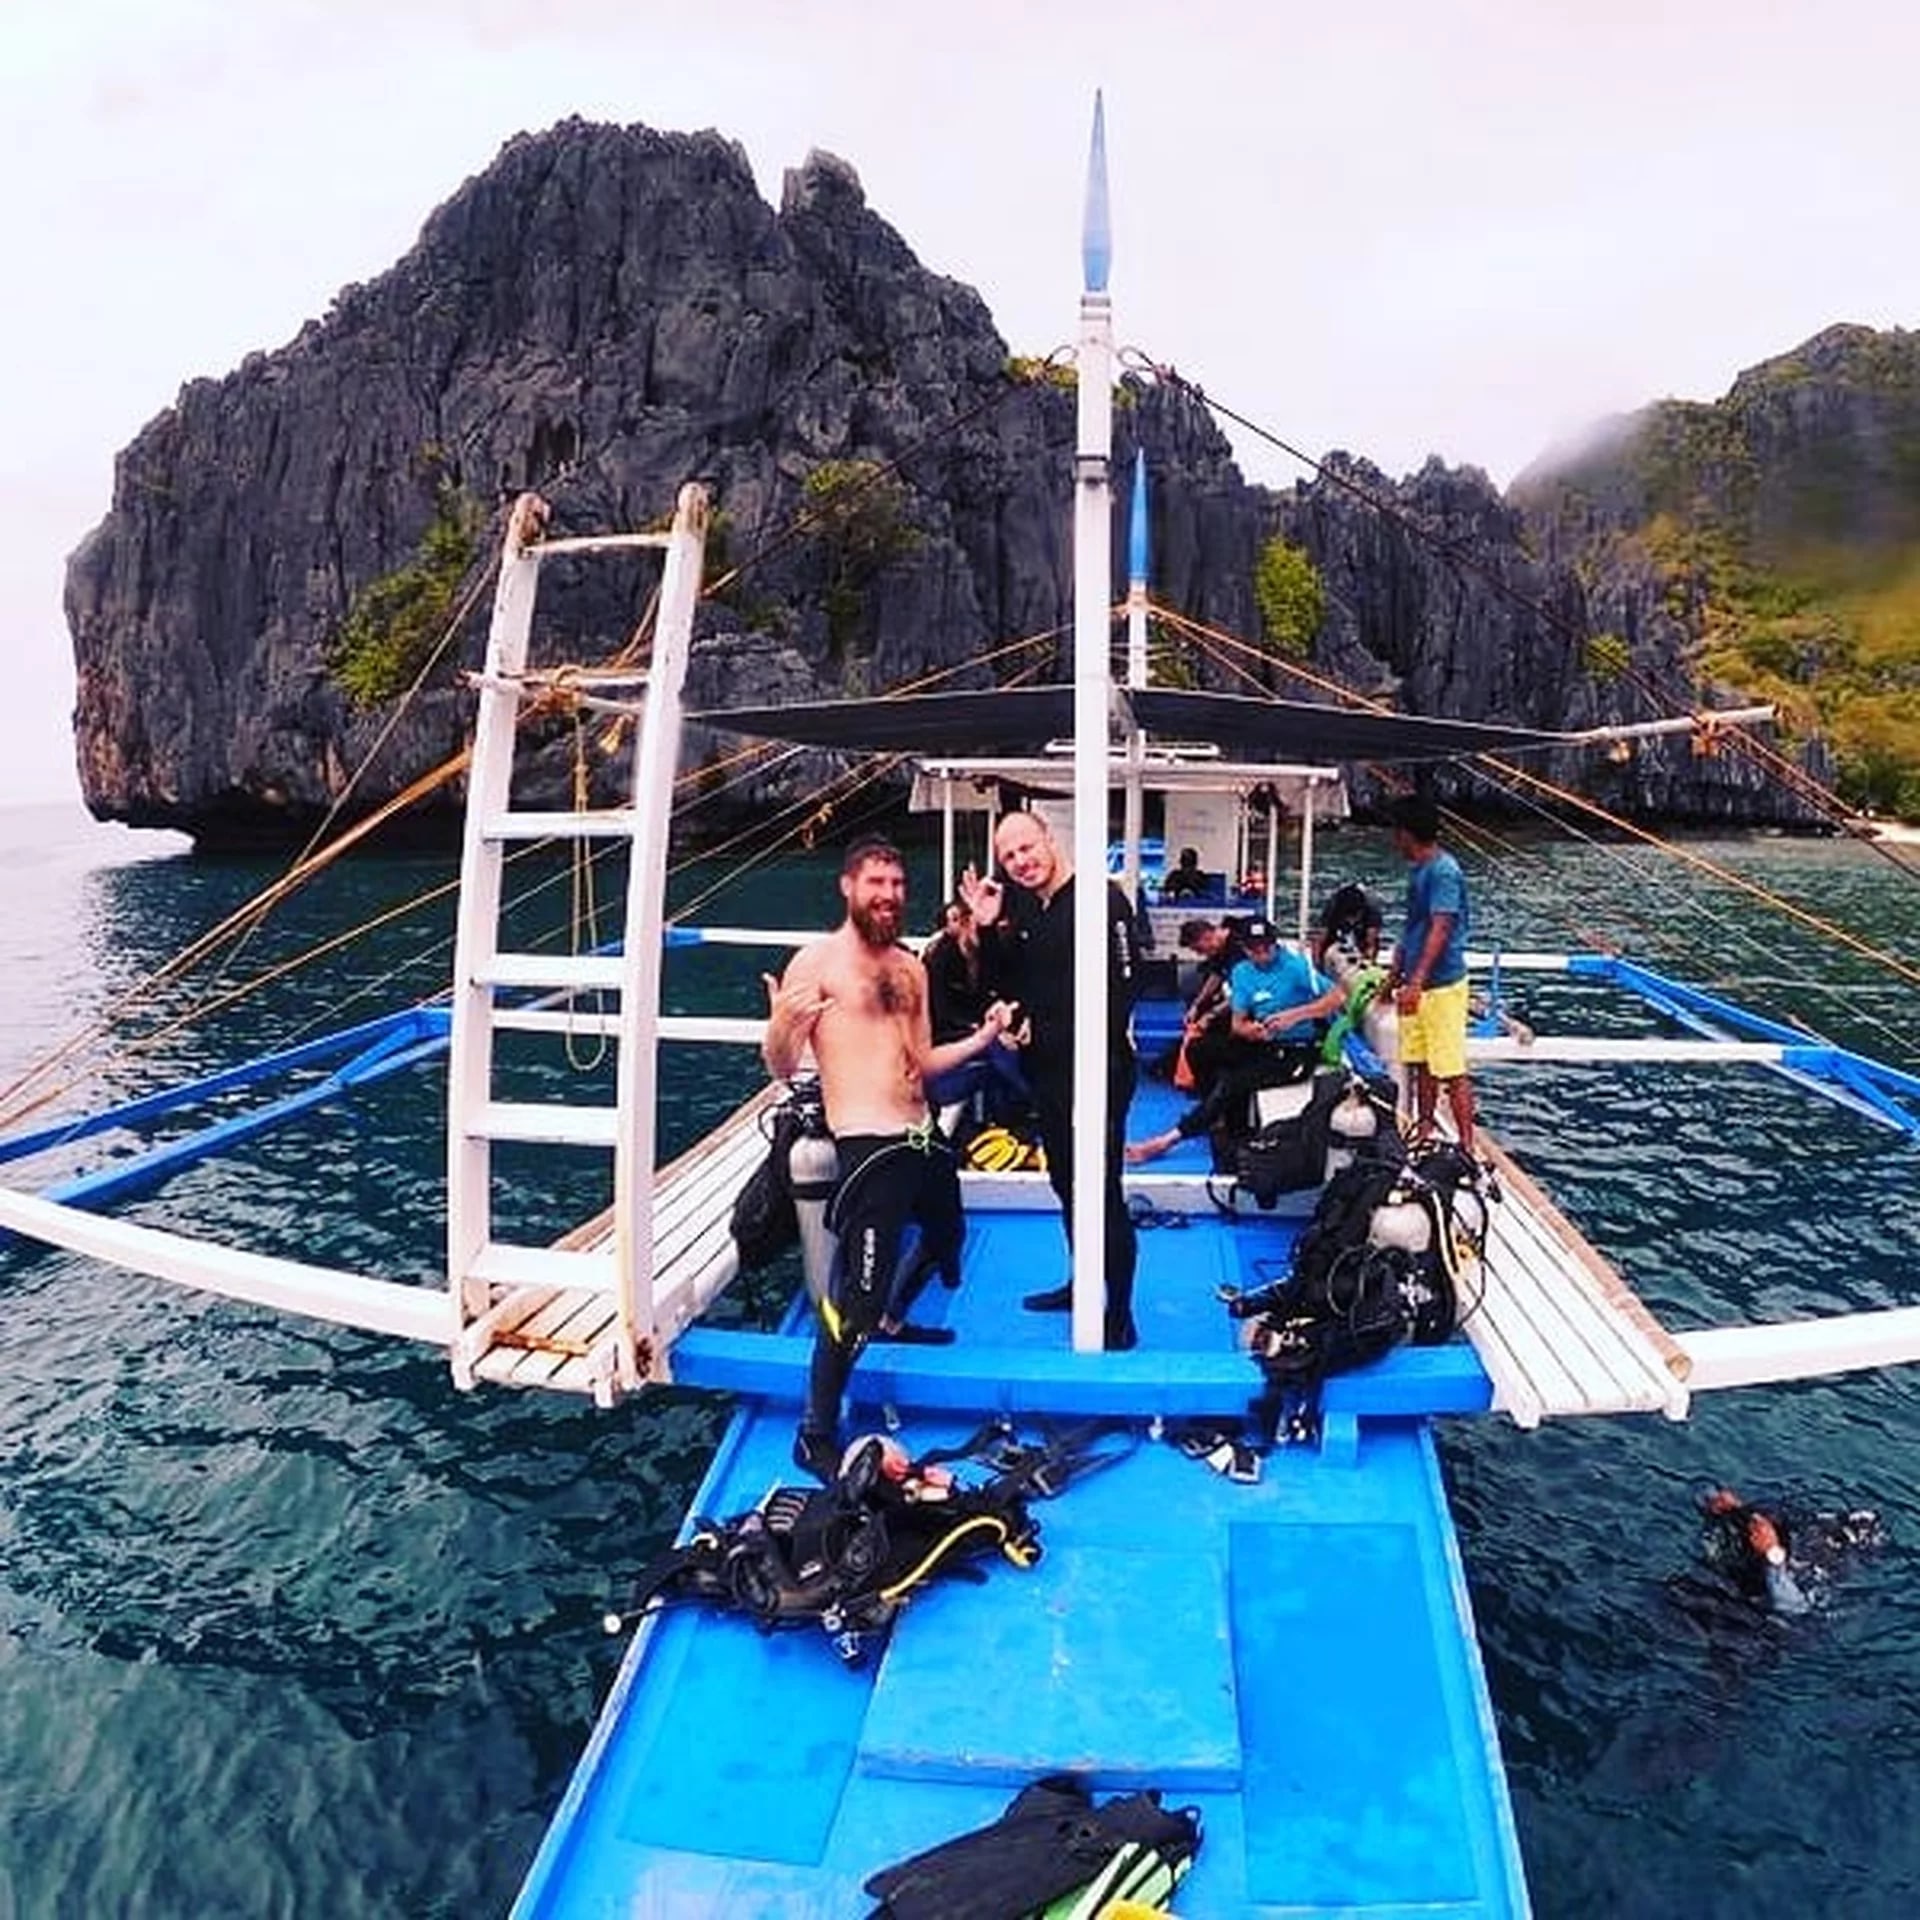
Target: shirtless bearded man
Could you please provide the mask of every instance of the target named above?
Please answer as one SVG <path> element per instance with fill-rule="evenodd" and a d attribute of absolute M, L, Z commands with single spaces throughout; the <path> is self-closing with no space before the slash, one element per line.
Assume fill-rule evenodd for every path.
<path fill-rule="evenodd" d="M 936 1265 L 955 1284 L 964 1232 L 955 1155 L 933 1123 L 923 1083 L 996 1045 L 1009 1009 L 995 1001 L 974 1032 L 936 1047 L 932 1042 L 926 977 L 922 962 L 900 945 L 908 884 L 901 854 L 886 840 L 865 837 L 848 848 L 839 883 L 847 917 L 834 932 L 798 953 L 779 982 L 766 978 L 770 1008 L 762 1055 L 775 1079 L 792 1079 L 811 1044 L 828 1122 L 839 1152 L 839 1180 L 827 1216 L 838 1237 L 832 1272 L 821 1300 L 807 1403 L 795 1449 L 797 1463 L 830 1481 L 838 1469 L 840 1404 L 852 1367 L 870 1338 L 899 1336 L 904 1327 L 888 1314 L 901 1240 L 908 1223 L 918 1221 L 923 1239 L 915 1274 L 922 1280 Z"/>

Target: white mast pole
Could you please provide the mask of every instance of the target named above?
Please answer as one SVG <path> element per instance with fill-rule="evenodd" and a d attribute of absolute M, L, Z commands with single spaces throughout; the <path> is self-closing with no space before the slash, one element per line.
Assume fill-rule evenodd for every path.
<path fill-rule="evenodd" d="M 1072 1345 L 1080 1353 L 1104 1347 L 1104 1165 L 1107 1125 L 1108 930 L 1106 911 L 1106 861 L 1109 760 L 1111 545 L 1110 469 L 1113 343 L 1111 306 L 1107 288 L 1111 249 L 1101 95 L 1096 96 L 1082 238 L 1083 280 L 1077 341 L 1077 442 L 1075 494 L 1074 747 L 1074 949 L 1075 953 L 1074 1130 L 1076 1145 L 1072 1196 Z"/>

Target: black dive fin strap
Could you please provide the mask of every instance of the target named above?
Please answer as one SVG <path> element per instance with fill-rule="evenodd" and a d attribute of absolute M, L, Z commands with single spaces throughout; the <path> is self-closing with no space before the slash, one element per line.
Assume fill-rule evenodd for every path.
<path fill-rule="evenodd" d="M 720 1569 L 724 1531 L 703 1517 L 696 1517 L 693 1534 L 686 1541 L 667 1548 L 656 1554 L 637 1574 L 628 1613 L 635 1617 L 657 1603 L 666 1605 L 707 1595 L 701 1589 L 716 1590 L 715 1579 Z M 702 1577 L 698 1582 L 687 1578 L 695 1573 Z"/>
<path fill-rule="evenodd" d="M 988 1459 L 995 1472 L 989 1487 L 995 1492 L 1034 1498 L 1054 1498 L 1073 1482 L 1130 1456 L 1140 1443 L 1140 1432 L 1128 1421 L 1103 1417 L 1053 1435 L 1034 1447 L 1011 1442 Z M 1126 1438 L 1125 1446 L 1101 1447 L 1098 1443 L 1116 1433 Z"/>
<path fill-rule="evenodd" d="M 1100 1418 L 1033 1443 L 1022 1442 L 1012 1422 L 995 1416 L 953 1447 L 931 1449 L 915 1458 L 915 1468 L 970 1460 L 988 1467 L 991 1477 L 980 1492 L 996 1496 L 1053 1497 L 1072 1481 L 1128 1456 L 1139 1443 L 1139 1434 L 1127 1421 Z M 1128 1434 L 1130 1443 L 1122 1448 L 1098 1448 L 1094 1443 L 1114 1433 Z"/>
<path fill-rule="evenodd" d="M 932 1449 L 916 1457 L 914 1467 L 949 1464 L 958 1461 L 986 1461 L 997 1447 L 1011 1443 L 1016 1432 L 1013 1424 L 1003 1417 L 997 1416 L 988 1420 L 955 1446 Z"/>

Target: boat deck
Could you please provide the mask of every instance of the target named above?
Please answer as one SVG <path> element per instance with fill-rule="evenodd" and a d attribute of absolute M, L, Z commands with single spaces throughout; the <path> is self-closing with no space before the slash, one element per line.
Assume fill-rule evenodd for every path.
<path fill-rule="evenodd" d="M 917 1595 L 872 1665 L 850 1670 L 812 1627 L 766 1636 L 740 1618 L 685 1610 L 644 1623 L 515 1912 L 527 1919 L 659 1912 L 837 1916 L 865 1911 L 862 1881 L 882 1866 L 993 1820 L 1023 1783 L 1055 1769 L 1081 1773 L 1100 1793 L 1150 1785 L 1203 1813 L 1207 1839 L 1175 1906 L 1184 1915 L 1524 1914 L 1526 1896 L 1454 1537 L 1427 1417 L 1503 1407 L 1519 1421 L 1623 1406 L 1672 1413 L 1685 1399 L 1645 1310 L 1503 1154 L 1482 1295 L 1458 1341 L 1398 1352 L 1327 1383 L 1321 1445 L 1274 1449 L 1255 1484 L 1233 1481 L 1169 1444 L 1189 1421 L 1242 1433 L 1261 1381 L 1217 1295 L 1283 1275 L 1301 1213 L 1228 1218 L 1206 1196 L 1206 1144 L 1189 1141 L 1132 1180 L 1145 1208 L 1135 1307 L 1142 1346 L 1124 1355 L 1073 1355 L 1064 1316 L 1023 1312 L 1019 1301 L 1066 1271 L 1057 1207 L 1040 1175 L 982 1178 L 970 1200 L 962 1286 L 923 1293 L 914 1317 L 957 1330 L 953 1346 L 872 1345 L 855 1372 L 848 1432 L 896 1428 L 911 1452 L 952 1444 L 997 1412 L 1031 1435 L 1094 1415 L 1132 1422 L 1128 1455 L 1036 1507 L 1046 1553 L 1028 1572 L 996 1562 L 982 1584 L 936 1584 Z M 812 1342 L 799 1304 L 779 1332 L 693 1325 L 672 1350 L 675 1379 L 744 1396 L 694 1511 L 734 1515 L 797 1479 L 789 1453 Z M 1138 1095 L 1130 1132 L 1163 1128 L 1181 1102 L 1152 1081 Z M 738 1725 L 743 1700 L 756 1704 L 751 1738 Z"/>
<path fill-rule="evenodd" d="M 1451 1413 L 1491 1406 L 1524 1426 L 1579 1413 L 1656 1412 L 1678 1419 L 1687 1413 L 1686 1357 L 1617 1273 L 1502 1150 L 1482 1140 L 1500 1187 L 1475 1295 L 1463 1302 L 1463 1340 L 1441 1353 L 1402 1349 L 1366 1372 L 1382 1377 L 1356 1389 L 1337 1383 L 1333 1404 L 1358 1412 Z M 669 1364 L 681 1382 L 798 1398 L 811 1338 L 689 1328 L 693 1304 L 733 1269 L 727 1216 L 733 1196 L 765 1151 L 761 1094 L 663 1172 L 655 1197 L 661 1333 L 678 1341 Z M 1119 1381 L 1103 1370 L 1096 1388 L 1070 1369 L 1034 1366 L 1016 1338 L 988 1369 L 979 1348 L 878 1350 L 869 1360 L 901 1403 L 936 1407 L 975 1405 L 983 1373 L 1006 1382 L 1025 1410 L 1063 1413 L 1107 1410 L 1169 1416 L 1223 1412 L 1236 1405 L 1248 1375 L 1224 1315 L 1210 1337 L 1196 1339 L 1192 1323 L 1161 1324 L 1153 1288 L 1141 1287 L 1142 1351 L 1124 1359 L 1132 1377 Z M 477 1376 L 493 1382 L 605 1394 L 611 1370 L 613 1264 L 608 1215 L 581 1227 L 562 1247 L 602 1269 L 583 1285 L 501 1280 L 475 1342 Z M 1128 1178 L 1162 1239 L 1217 1212 L 1206 1191 L 1207 1145 L 1195 1139 Z M 983 1197 L 1050 1212 L 1054 1204 L 1042 1178 L 967 1176 L 975 1219 L 968 1275 L 1000 1262 Z M 1189 1271 L 1204 1262 L 1173 1260 L 1177 1292 L 1209 1297 L 1217 1284 L 1257 1287 L 1284 1271 L 1284 1257 L 1270 1249 L 1250 1273 Z M 1134 1137 L 1168 1126 L 1183 1104 L 1170 1086 L 1143 1081 L 1128 1121 Z M 988 1338 L 997 1349 L 1008 1321 L 995 1314 Z M 1020 1292 L 1049 1284 L 1029 1276 Z"/>
<path fill-rule="evenodd" d="M 916 1595 L 875 1664 L 850 1671 L 811 1627 L 766 1636 L 741 1619 L 689 1610 L 656 1616 L 641 1630 L 516 1912 L 522 1916 L 693 1913 L 837 1917 L 866 1911 L 860 1883 L 878 1867 L 992 1820 L 1026 1780 L 1071 1768 L 1103 1792 L 1151 1785 L 1203 1813 L 1206 1842 L 1174 1905 L 1184 1915 L 1526 1911 L 1518 1858 L 1455 1544 L 1425 1421 L 1386 1416 L 1351 1423 L 1350 1446 L 1277 1450 L 1254 1485 L 1233 1481 L 1153 1437 L 1036 1507 L 1045 1555 L 1031 1571 L 995 1562 L 981 1584 L 939 1583 Z M 1245 1284 L 1286 1244 L 1284 1228 L 1211 1219 L 1142 1235 L 1140 1354 L 1070 1356 L 1062 1317 L 1020 1312 L 1018 1295 L 1059 1271 L 1058 1218 L 1037 1210 L 973 1220 L 961 1290 L 930 1289 L 919 1317 L 957 1323 L 961 1345 L 941 1351 L 871 1348 L 855 1375 L 852 1432 L 898 1420 L 910 1451 L 954 1443 L 977 1425 L 979 1377 L 1007 1366 L 990 1398 L 1072 1403 L 1059 1382 L 1099 1378 L 1107 1407 L 1157 1367 L 1150 1346 L 1214 1352 L 1208 1394 L 1236 1426 L 1258 1381 L 1211 1292 L 1217 1281 Z M 789 1458 L 796 1410 L 780 1399 L 743 1405 L 694 1509 L 736 1514 L 796 1477 Z M 974 1409 L 930 1414 L 905 1395 L 971 1346 Z M 740 1738 L 741 1702 L 754 1702 L 753 1737 Z"/>

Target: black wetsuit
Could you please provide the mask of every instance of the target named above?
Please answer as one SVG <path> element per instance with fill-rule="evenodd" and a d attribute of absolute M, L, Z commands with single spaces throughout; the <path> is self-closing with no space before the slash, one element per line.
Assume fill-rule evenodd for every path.
<path fill-rule="evenodd" d="M 928 943 L 921 956 L 927 974 L 930 1022 L 934 1045 L 971 1035 L 981 1024 L 992 997 L 987 985 L 984 957 L 977 953 L 971 958 L 952 936 L 944 932 Z"/>
<path fill-rule="evenodd" d="M 1249 1063 L 1219 1074 L 1205 1095 L 1176 1120 L 1176 1130 L 1182 1138 L 1193 1138 L 1223 1126 L 1234 1134 L 1245 1135 L 1253 1130 L 1247 1116 L 1252 1096 L 1263 1089 L 1294 1085 L 1311 1078 L 1319 1060 L 1318 1045 L 1310 1043 L 1248 1045 Z"/>
<path fill-rule="evenodd" d="M 836 1248 L 811 1363 L 803 1438 L 837 1435 L 842 1395 L 857 1358 L 888 1311 L 900 1319 L 934 1269 L 956 1284 L 965 1229 L 956 1159 L 949 1141 L 930 1123 L 925 1132 L 885 1135 L 842 1135 L 837 1140 L 841 1175 L 827 1209 L 827 1224 L 836 1236 Z M 902 1239 L 909 1224 L 918 1223 L 922 1237 L 915 1263 L 897 1299 L 894 1290 Z"/>
<path fill-rule="evenodd" d="M 1070 1239 L 1074 1140 L 1072 1105 L 1074 1013 L 1074 880 L 1069 880 L 1044 907 L 1033 892 L 1008 884 L 1004 920 L 982 939 L 997 992 L 1020 1003 L 1031 1021 L 1032 1037 L 1022 1056 L 1046 1156 L 1050 1184 L 1060 1200 Z M 1108 882 L 1105 915 L 1108 939 L 1107 1132 L 1104 1179 L 1106 1332 L 1108 1346 L 1133 1345 L 1132 1295 L 1137 1246 L 1121 1182 L 1125 1124 L 1137 1072 L 1128 1027 L 1140 977 L 1136 913 L 1123 891 Z"/>
<path fill-rule="evenodd" d="M 971 1035 L 981 1025 L 994 996 L 988 984 L 985 954 L 977 952 L 970 958 L 951 935 L 944 932 L 931 940 L 921 955 L 927 974 L 931 1035 L 936 1046 Z M 1011 1120 L 1030 1105 L 1030 1097 L 1017 1053 L 997 1044 L 927 1080 L 924 1093 L 935 1111 L 982 1096 L 983 1117 L 992 1120 Z"/>

